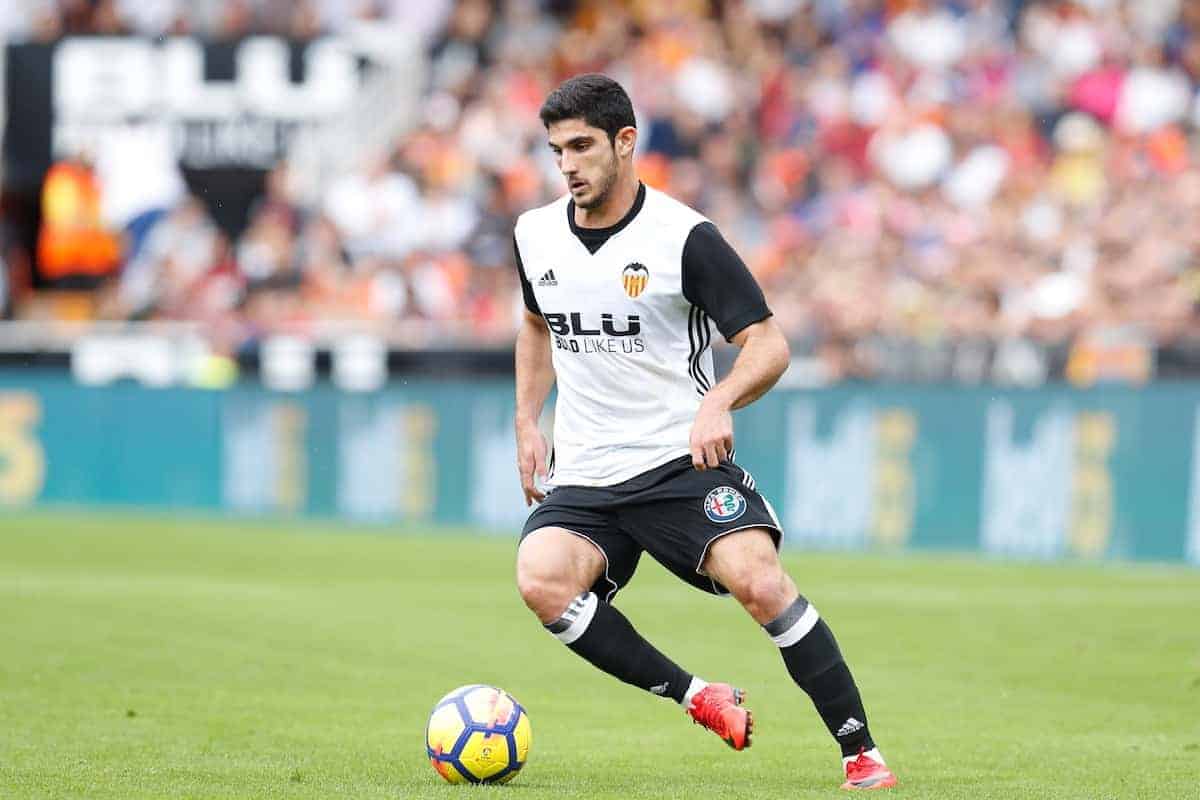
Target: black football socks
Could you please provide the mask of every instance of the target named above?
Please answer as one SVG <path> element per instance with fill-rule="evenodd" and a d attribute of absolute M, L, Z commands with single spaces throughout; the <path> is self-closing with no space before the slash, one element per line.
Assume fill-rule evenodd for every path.
<path fill-rule="evenodd" d="M 693 677 L 669 659 L 641 636 L 623 614 L 610 604 L 603 602 L 592 592 L 585 592 L 573 600 L 559 619 L 546 625 L 547 630 L 594 666 L 622 681 L 660 696 L 669 697 L 682 704 Z"/>
<path fill-rule="evenodd" d="M 830 629 L 804 597 L 800 597 L 775 619 L 763 626 L 780 650 L 786 666 L 792 678 L 810 697 L 823 721 L 841 748 L 843 757 L 856 756 L 861 749 L 871 750 L 874 745 L 867 727 L 867 720 L 859 692 Z"/>

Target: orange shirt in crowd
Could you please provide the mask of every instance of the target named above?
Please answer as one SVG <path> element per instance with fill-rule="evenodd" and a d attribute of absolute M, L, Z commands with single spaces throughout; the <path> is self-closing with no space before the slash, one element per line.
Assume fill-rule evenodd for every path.
<path fill-rule="evenodd" d="M 47 173 L 42 191 L 42 223 L 38 244 L 38 264 L 40 274 L 49 281 L 78 276 L 100 277 L 113 273 L 119 264 L 120 248 L 118 237 L 105 229 L 100 219 L 100 190 L 94 174 L 86 165 L 73 161 L 65 161 L 54 165 Z"/>

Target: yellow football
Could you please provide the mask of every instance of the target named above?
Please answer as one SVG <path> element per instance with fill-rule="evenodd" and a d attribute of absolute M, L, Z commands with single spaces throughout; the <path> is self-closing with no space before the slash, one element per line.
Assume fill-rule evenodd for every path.
<path fill-rule="evenodd" d="M 449 783 L 505 783 L 512 779 L 525 764 L 531 744 L 532 732 L 529 716 L 515 698 L 499 688 L 478 684 L 459 687 L 446 695 L 435 704 L 427 725 L 426 738 L 427 754 L 435 770 Z"/>

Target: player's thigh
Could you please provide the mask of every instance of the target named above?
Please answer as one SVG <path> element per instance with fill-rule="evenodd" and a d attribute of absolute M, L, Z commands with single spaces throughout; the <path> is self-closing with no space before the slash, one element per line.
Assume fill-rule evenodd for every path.
<path fill-rule="evenodd" d="M 594 591 L 601 600 L 609 602 L 634 574 L 642 550 L 637 543 L 618 529 L 607 497 L 597 491 L 572 487 L 555 489 L 531 514 L 524 527 L 517 560 L 517 579 L 522 596 L 539 617 L 563 611 L 570 600 L 582 592 Z"/>
<path fill-rule="evenodd" d="M 700 569 L 731 592 L 758 622 L 763 623 L 775 618 L 795 600 L 798 594 L 794 583 L 784 570 L 779 558 L 776 532 L 770 528 L 752 527 L 731 532 L 711 542 Z"/>
<path fill-rule="evenodd" d="M 719 580 L 728 587 L 733 583 L 743 584 L 750 574 L 757 572 L 782 572 L 776 542 L 772 531 L 762 527 L 751 527 L 733 531 L 719 537 L 710 542 L 701 565 L 701 570 Z"/>
<path fill-rule="evenodd" d="M 621 516 L 621 526 L 649 553 L 675 575 L 702 590 L 725 595 L 731 591 L 718 576 L 710 571 L 710 550 L 724 539 L 744 531 L 755 530 L 760 532 L 747 540 L 764 539 L 766 547 L 754 550 L 761 555 L 774 558 L 783 533 L 770 504 L 754 488 L 752 479 L 740 468 L 730 462 L 725 462 L 718 468 L 698 472 L 688 463 L 653 488 L 644 492 Z M 732 580 L 740 576 L 729 569 L 724 571 Z"/>
<path fill-rule="evenodd" d="M 535 529 L 522 538 L 518 551 L 517 562 L 517 582 L 523 594 L 535 583 L 551 582 L 569 592 L 568 599 L 590 588 L 604 573 L 606 563 L 604 555 L 591 541 L 564 528 L 555 526 L 546 526 Z"/>

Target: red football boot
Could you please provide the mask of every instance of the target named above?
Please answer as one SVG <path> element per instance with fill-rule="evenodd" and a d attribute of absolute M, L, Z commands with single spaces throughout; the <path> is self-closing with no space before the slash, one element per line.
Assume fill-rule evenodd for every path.
<path fill-rule="evenodd" d="M 853 760 L 846 762 L 845 767 L 846 780 L 840 788 L 848 790 L 858 790 L 881 789 L 894 787 L 897 783 L 897 778 L 882 761 L 877 761 L 860 748 L 859 755 Z"/>
<path fill-rule="evenodd" d="M 696 723 L 702 725 L 716 734 L 735 750 L 742 750 L 750 746 L 753 721 L 751 711 L 741 707 L 745 694 L 743 690 L 734 688 L 727 684 L 716 683 L 708 685 L 693 696 L 687 711 Z"/>

